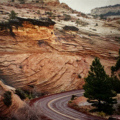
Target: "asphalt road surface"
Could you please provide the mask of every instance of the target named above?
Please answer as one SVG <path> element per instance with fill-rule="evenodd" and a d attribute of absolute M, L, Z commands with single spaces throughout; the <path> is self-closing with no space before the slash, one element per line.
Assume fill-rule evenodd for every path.
<path fill-rule="evenodd" d="M 68 107 L 67 104 L 69 100 L 70 100 L 72 95 L 82 96 L 84 91 L 82 90 L 75 90 L 77 91 L 72 91 L 59 94 L 49 96 L 41 99 L 35 102 L 34 105 L 35 105 L 41 109 L 41 110 L 44 114 L 44 115 L 53 120 L 103 120 L 103 118 L 96 117 L 89 115 L 87 115 L 83 113 L 76 111 L 75 110 Z"/>

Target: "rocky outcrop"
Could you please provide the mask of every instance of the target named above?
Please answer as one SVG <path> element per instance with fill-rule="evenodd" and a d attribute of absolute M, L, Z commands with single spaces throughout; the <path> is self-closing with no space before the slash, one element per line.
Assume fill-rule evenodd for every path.
<path fill-rule="evenodd" d="M 20 108 L 24 106 L 25 104 L 17 95 L 16 96 L 10 88 L 9 90 L 9 87 L 5 85 L 0 81 L 0 118 L 4 119 L 5 118 L 10 116 L 10 114 L 16 111 Z M 8 107 L 4 104 L 3 99 L 4 99 L 3 94 L 7 91 L 11 91 L 12 100 L 12 104 Z"/>
<path fill-rule="evenodd" d="M 0 3 L 6 2 L 10 2 L 19 3 L 22 1 L 20 0 L 1 0 Z M 55 2 L 53 3 L 59 3 L 59 0 L 43 0 L 44 3 L 48 3 L 53 2 L 51 3 Z M 35 3 L 40 1 L 38 0 L 21 0 L 25 2 L 23 3 L 31 3 L 35 2 Z"/>
<path fill-rule="evenodd" d="M 42 54 L 38 53 L 34 53 L 32 54 L 22 54 L 14 55 L 16 54 L 10 55 L 3 55 L 0 60 L 2 60 L 0 62 L 2 67 L 1 68 L 2 72 L 1 76 L 5 81 L 6 83 L 15 87 L 28 87 L 28 85 L 32 85 L 37 86 L 38 90 L 39 91 L 43 90 L 44 91 L 55 92 L 59 92 L 61 91 L 74 89 L 81 88 L 84 83 L 83 80 L 84 78 L 87 74 L 89 67 L 85 60 L 81 57 L 77 57 L 66 55 L 61 55 L 54 53 L 44 53 Z M 80 79 L 78 75 L 82 76 L 81 77 Z"/>
<path fill-rule="evenodd" d="M 16 88 L 21 87 L 25 89 L 30 89 L 29 85 L 36 86 L 37 91 L 46 91 L 51 93 L 60 92 L 66 90 L 76 89 L 81 88 L 84 83 L 84 79 L 87 75 L 90 65 L 94 57 L 98 57 L 102 59 L 105 66 L 106 71 L 110 72 L 110 67 L 114 65 L 115 62 L 114 59 L 118 54 L 119 44 L 115 40 L 112 35 L 108 37 L 97 35 L 95 33 L 83 31 L 74 31 L 70 30 L 65 32 L 63 29 L 59 30 L 59 26 L 55 28 L 53 21 L 44 19 L 39 20 L 23 18 L 17 18 L 19 19 L 11 22 L 9 27 L 4 24 L 1 24 L 0 39 L 0 77 L 9 85 L 16 87 Z M 29 11 L 29 15 L 33 14 L 34 19 L 34 13 L 37 17 L 37 12 L 40 8 L 41 15 L 45 13 L 45 10 L 39 6 L 39 3 L 35 8 L 35 4 L 29 5 L 31 4 L 16 4 L 15 3 L 15 7 L 9 7 L 9 11 L 10 10 L 14 9 L 16 12 L 19 5 L 20 7 L 18 12 L 22 10 L 24 12 L 21 14 L 27 14 Z M 59 6 L 61 11 L 61 7 L 63 8 L 65 4 L 61 4 L 63 5 Z M 9 6 L 4 6 L 0 5 L 5 9 Z M 60 9 L 56 7 L 56 10 Z M 67 7 L 65 5 L 65 10 Z M 54 7 L 49 7 L 52 8 Z M 111 61 L 112 58 L 112 63 Z"/>
<path fill-rule="evenodd" d="M 109 16 L 111 12 L 111 16 L 113 14 L 114 15 L 116 13 L 120 12 L 120 4 L 117 5 L 111 6 L 109 6 L 97 8 L 91 10 L 91 15 L 99 15 L 104 14 L 102 15 L 107 14 L 105 15 L 109 14 Z"/>
<path fill-rule="evenodd" d="M 103 65 L 105 65 L 105 69 L 110 73 L 110 66 L 113 66 L 115 62 L 113 60 L 112 63 L 109 59 L 113 59 L 118 52 L 119 46 L 118 44 L 114 44 L 108 41 L 108 39 L 103 40 L 97 36 L 91 35 L 89 38 L 85 36 L 80 36 L 76 34 L 76 31 L 67 31 L 67 33 L 57 34 L 57 30 L 54 34 L 54 22 L 33 20 L 32 19 L 18 18 L 20 20 L 16 22 L 12 21 L 11 27 L 13 34 L 10 33 L 8 28 L 7 30 L 3 27 L 0 32 L 0 76 L 5 82 L 7 84 L 16 88 L 20 87 L 26 89 L 30 89 L 29 85 L 36 86 L 37 91 L 46 91 L 52 93 L 60 92 L 66 90 L 78 89 L 82 87 L 84 83 L 84 79 L 88 73 L 89 67 L 95 55 L 96 56 L 102 59 L 108 59 L 103 61 Z M 92 40 L 96 40 L 93 43 Z M 113 38 L 111 36 L 110 40 Z"/>
<path fill-rule="evenodd" d="M 1 34 L 0 39 L 1 44 L 0 53 L 0 63 L 1 69 L 0 76 L 6 83 L 7 84 L 12 86 L 16 88 L 21 87 L 30 89 L 28 85 L 32 85 L 37 86 L 39 92 L 40 91 L 59 92 L 61 91 L 74 89 L 81 88 L 84 83 L 84 78 L 87 74 L 89 67 L 89 65 L 88 65 L 83 57 L 66 54 L 63 54 L 57 50 L 55 39 L 57 39 L 54 34 L 53 28 L 55 23 L 51 21 L 51 22 L 36 21 L 30 19 L 18 18 L 19 22 L 12 24 L 11 25 L 12 31 L 15 35 L 13 37 L 9 31 L 3 28 L 0 33 Z M 17 24 L 18 26 L 15 25 Z"/>

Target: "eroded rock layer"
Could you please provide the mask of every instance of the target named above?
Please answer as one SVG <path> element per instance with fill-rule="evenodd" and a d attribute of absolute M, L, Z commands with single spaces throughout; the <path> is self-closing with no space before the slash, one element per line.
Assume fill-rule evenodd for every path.
<path fill-rule="evenodd" d="M 84 84 L 83 79 L 87 74 L 88 70 L 88 66 L 89 67 L 85 60 L 81 57 L 72 56 L 68 55 L 62 55 L 54 53 L 42 53 L 44 54 L 36 53 L 32 53 L 34 54 L 28 53 L 30 54 L 9 54 L 3 55 L 0 59 L 1 66 L 2 72 L 3 72 L 1 76 L 5 81 L 6 83 L 11 85 L 15 87 L 22 87 L 26 86 L 30 84 L 40 86 L 38 87 L 42 90 L 49 91 L 55 92 L 54 91 L 75 89 L 77 88 L 81 88 L 83 84 Z M 81 77 L 81 79 L 77 76 L 80 75 Z"/>
<path fill-rule="evenodd" d="M 6 28 L 5 26 L 1 29 L 0 34 L 0 76 L 4 81 L 7 84 L 16 88 L 20 87 L 30 89 L 28 85 L 37 86 L 37 91 L 46 91 L 52 93 L 60 92 L 65 90 L 69 90 L 82 88 L 84 82 L 84 78 L 87 76 L 90 65 L 95 56 L 101 58 L 102 64 L 105 65 L 105 69 L 110 75 L 110 70 L 111 66 L 115 64 L 115 59 L 118 55 L 119 43 L 115 41 L 113 36 L 109 37 L 91 34 L 86 32 L 78 31 L 80 32 L 66 31 L 61 32 L 58 30 L 54 30 L 54 22 L 46 25 L 48 22 L 43 20 L 45 23 L 41 25 L 40 22 L 29 19 L 23 19 L 18 18 L 21 25 L 17 24 L 12 24 L 10 29 Z"/>
<path fill-rule="evenodd" d="M 2 119 L 4 119 L 10 116 L 10 114 L 16 111 L 18 110 L 16 109 L 23 107 L 25 104 L 17 95 L 13 93 L 11 89 L 7 86 L 5 85 L 0 81 L 0 119 L 2 116 Z M 11 96 L 12 100 L 11 98 L 12 103 L 9 107 L 4 104 L 3 99 L 4 99 L 3 94 L 7 91 L 11 91 Z"/>

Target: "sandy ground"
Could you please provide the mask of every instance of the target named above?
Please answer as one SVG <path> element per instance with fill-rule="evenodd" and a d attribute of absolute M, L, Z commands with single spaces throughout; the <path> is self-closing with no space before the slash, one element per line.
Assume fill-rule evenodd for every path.
<path fill-rule="evenodd" d="M 79 97 L 73 101 L 79 106 L 90 105 L 91 105 L 91 104 L 87 102 L 87 98 L 83 97 L 85 96 L 80 96 L 82 97 Z"/>

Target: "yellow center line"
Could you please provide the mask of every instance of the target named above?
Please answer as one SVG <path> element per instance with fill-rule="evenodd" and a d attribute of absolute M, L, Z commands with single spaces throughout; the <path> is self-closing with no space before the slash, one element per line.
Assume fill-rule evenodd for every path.
<path fill-rule="evenodd" d="M 55 101 L 60 99 L 63 98 L 73 95 L 73 94 L 68 95 L 64 96 L 51 100 L 49 103 L 48 101 L 48 107 L 53 111 L 61 115 L 69 118 L 75 120 L 80 120 L 80 119 L 72 117 L 57 111 L 56 110 L 52 108 L 50 104 Z M 81 93 L 77 93 L 75 94 L 74 95 L 80 94 Z M 83 91 L 82 93 L 84 93 Z"/>

